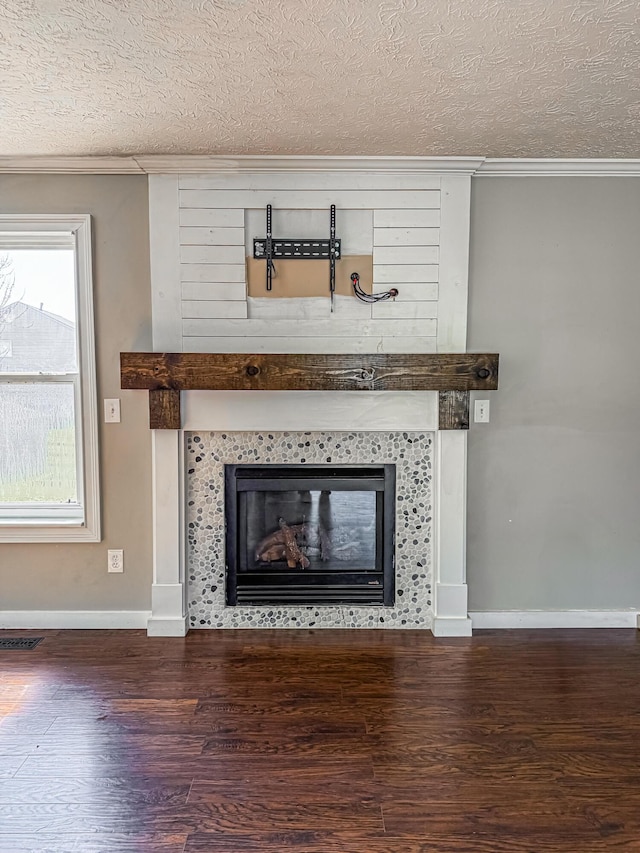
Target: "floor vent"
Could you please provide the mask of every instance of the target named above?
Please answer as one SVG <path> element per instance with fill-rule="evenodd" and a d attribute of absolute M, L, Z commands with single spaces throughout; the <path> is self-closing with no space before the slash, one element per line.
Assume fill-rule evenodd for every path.
<path fill-rule="evenodd" d="M 26 637 L 28 638 L 20 637 L 16 638 L 0 638 L 0 650 L 30 650 L 35 648 L 44 638 L 42 637 Z"/>

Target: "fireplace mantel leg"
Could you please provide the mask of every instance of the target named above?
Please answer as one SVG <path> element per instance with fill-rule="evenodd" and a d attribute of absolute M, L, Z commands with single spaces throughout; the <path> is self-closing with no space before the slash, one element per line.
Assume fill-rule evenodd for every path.
<path fill-rule="evenodd" d="M 436 434 L 437 488 L 436 504 L 437 508 L 434 617 L 432 629 L 434 636 L 471 636 L 472 625 L 467 609 L 466 558 L 466 488 L 467 466 L 467 430 L 438 430 Z"/>
<path fill-rule="evenodd" d="M 184 529 L 183 434 L 180 430 L 152 430 L 153 482 L 153 563 L 152 614 L 148 621 L 147 631 L 149 636 L 185 636 L 187 629 L 185 597 L 183 533 Z"/>

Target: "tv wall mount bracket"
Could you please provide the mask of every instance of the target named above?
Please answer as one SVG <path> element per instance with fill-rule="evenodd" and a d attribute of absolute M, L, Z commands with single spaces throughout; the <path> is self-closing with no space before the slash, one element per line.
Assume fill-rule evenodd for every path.
<path fill-rule="evenodd" d="M 341 240 L 336 238 L 336 205 L 330 205 L 329 239 L 296 239 L 292 238 L 274 239 L 272 231 L 272 205 L 266 205 L 266 238 L 254 238 L 253 243 L 253 259 L 266 260 L 266 291 L 272 291 L 273 279 L 276 273 L 274 260 L 290 259 L 329 260 L 329 289 L 331 300 L 331 310 L 333 310 L 335 288 L 336 260 L 341 259 Z"/>

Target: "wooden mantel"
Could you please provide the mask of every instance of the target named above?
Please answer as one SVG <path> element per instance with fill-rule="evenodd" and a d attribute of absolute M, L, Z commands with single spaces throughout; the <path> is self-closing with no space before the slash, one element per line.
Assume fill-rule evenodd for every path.
<path fill-rule="evenodd" d="M 497 389 L 499 355 L 483 353 L 403 354 L 282 354 L 142 353 L 121 353 L 121 388 L 149 390 L 150 429 L 181 429 L 180 391 L 205 390 L 251 390 L 272 391 L 293 390 L 344 391 L 439 391 L 439 429 L 467 429 L 469 425 L 469 390 L 487 391 Z"/>

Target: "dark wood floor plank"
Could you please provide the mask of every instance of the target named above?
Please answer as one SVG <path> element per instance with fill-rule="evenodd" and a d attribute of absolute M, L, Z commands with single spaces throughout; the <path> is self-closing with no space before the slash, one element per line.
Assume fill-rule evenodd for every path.
<path fill-rule="evenodd" d="M 308 833 L 260 833 L 235 836 L 231 839 L 219 834 L 197 833 L 188 837 L 184 853 L 292 853 L 610 853 L 616 851 L 635 853 L 640 850 L 640 842 L 625 840 L 601 839 L 581 842 L 579 847 L 571 840 L 541 838 L 529 841 L 524 838 L 503 833 L 486 837 L 449 834 L 447 838 L 423 838 L 395 837 L 387 833 L 381 838 L 363 838 L 347 833 Z"/>
<path fill-rule="evenodd" d="M 194 779 L 194 786 L 202 782 L 222 783 L 232 785 L 238 783 L 270 785 L 272 780 L 279 780 L 288 785 L 291 791 L 295 789 L 299 780 L 304 788 L 316 784 L 320 789 L 329 782 L 344 783 L 374 782 L 373 764 L 370 756 L 346 760 L 342 756 L 316 757 L 312 760 L 303 760 L 297 755 L 288 754 L 266 755 L 253 755 L 247 760 L 243 754 L 227 754 L 208 758 L 203 755 L 198 773 Z"/>
<path fill-rule="evenodd" d="M 162 804 L 168 807 L 186 804 L 191 785 L 191 780 L 174 782 L 166 778 L 95 776 L 66 777 L 60 776 L 54 785 L 49 778 L 14 777 L 4 780 L 0 786 L 0 805 L 30 804 L 91 804 L 97 807 L 103 804 L 119 804 L 123 798 L 137 806 Z"/>
<path fill-rule="evenodd" d="M 88 834 L 77 836 L 75 853 L 146 853 L 183 853 L 187 838 L 187 834 L 171 833 L 111 833 L 100 836 Z"/>
<path fill-rule="evenodd" d="M 3 852 L 10 853 L 79 853 L 76 833 L 64 837 L 57 833 L 53 834 L 47 833 L 34 833 L 30 832 L 18 834 L 11 833 L 10 835 L 3 831 L 0 836 Z"/>
<path fill-rule="evenodd" d="M 183 853 L 187 838 L 187 834 L 147 833 L 135 833 L 107 833 L 103 835 L 92 833 L 64 835 L 59 833 L 53 835 L 37 833 L 2 835 L 6 842 L 2 853 L 147 853 Z"/>
<path fill-rule="evenodd" d="M 455 802 L 397 802 L 382 805 L 386 831 L 393 835 L 445 839 L 450 832 L 456 835 L 494 837 L 506 831 L 513 836 L 519 836 L 533 843 L 534 839 L 555 839 L 572 838 L 576 843 L 614 836 L 631 841 L 640 838 L 640 824 L 637 797 L 633 803 L 608 802 L 579 804 L 574 800 L 567 800 L 545 798 L 522 802 L 479 806 L 475 803 Z"/>
<path fill-rule="evenodd" d="M 376 803 L 355 801 L 299 803 L 292 801 L 268 801 L 264 800 L 244 801 L 221 797 L 183 807 L 149 806 L 141 808 L 133 804 L 49 803 L 0 805 L 0 835 L 23 834 L 30 832 L 58 832 L 62 834 L 87 833 L 132 832 L 142 829 L 177 833 L 201 831 L 208 832 L 240 833 L 252 830 L 271 831 L 308 829 L 318 831 L 337 829 L 347 825 L 364 835 L 382 833 L 383 825 L 380 808 Z"/>
<path fill-rule="evenodd" d="M 358 779 L 345 774 L 342 778 L 315 774 L 306 776 L 302 773 L 294 779 L 284 774 L 267 773 L 232 782 L 225 780 L 203 781 L 195 780 L 191 788 L 188 798 L 189 803 L 205 803 L 216 802 L 222 797 L 228 799 L 257 801 L 264 800 L 266 791 L 268 799 L 280 799 L 283 803 L 289 800 L 293 784 L 295 784 L 295 803 L 311 804 L 316 803 L 336 804 L 340 803 L 381 802 L 382 785 L 372 779 Z"/>

